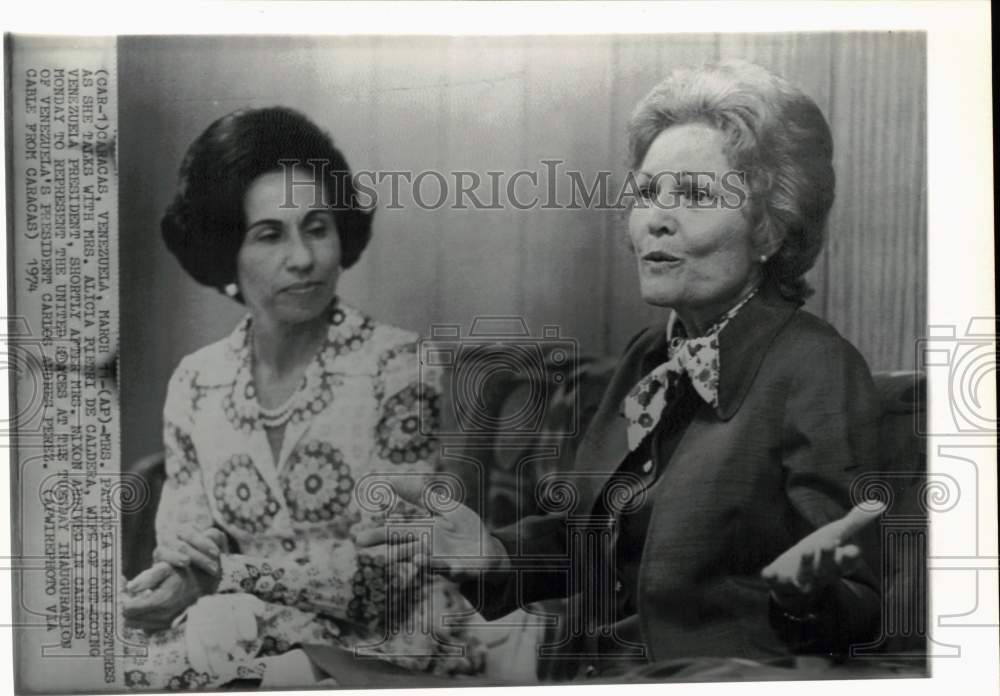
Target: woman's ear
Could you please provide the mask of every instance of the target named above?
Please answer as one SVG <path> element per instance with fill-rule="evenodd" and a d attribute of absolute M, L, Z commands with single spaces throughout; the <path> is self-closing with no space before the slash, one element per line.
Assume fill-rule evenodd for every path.
<path fill-rule="evenodd" d="M 775 255 L 780 249 L 784 242 L 784 235 L 779 233 L 769 216 L 765 216 L 758 225 L 755 231 L 753 242 L 758 258 L 765 257 L 769 259 Z"/>

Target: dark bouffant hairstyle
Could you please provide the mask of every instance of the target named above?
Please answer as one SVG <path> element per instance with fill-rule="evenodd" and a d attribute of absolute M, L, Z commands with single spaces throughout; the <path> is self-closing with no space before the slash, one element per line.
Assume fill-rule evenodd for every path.
<path fill-rule="evenodd" d="M 369 241 L 373 214 L 360 206 L 347 162 L 330 137 L 303 115 L 287 107 L 238 110 L 216 120 L 192 143 L 180 167 L 178 191 L 161 221 L 161 231 L 167 247 L 196 281 L 222 291 L 227 284 L 235 282 L 237 257 L 246 231 L 243 210 L 244 195 L 250 184 L 262 174 L 282 170 L 281 161 L 294 161 L 308 167 L 310 161 L 323 163 L 323 178 L 341 244 L 341 266 L 346 269 L 356 262 Z"/>
<path fill-rule="evenodd" d="M 699 67 L 678 67 L 639 103 L 629 123 L 630 166 L 639 167 L 657 134 L 672 126 L 698 121 L 717 128 L 726 136 L 725 152 L 734 168 L 745 172 L 750 192 L 752 222 L 757 241 L 780 240 L 780 249 L 763 264 L 764 279 L 776 285 L 786 298 L 802 301 L 813 292 L 804 277 L 814 264 L 824 243 L 828 215 L 834 200 L 835 178 L 832 162 L 833 144 L 829 125 L 815 102 L 787 81 L 757 65 L 741 61 L 728 61 Z"/>

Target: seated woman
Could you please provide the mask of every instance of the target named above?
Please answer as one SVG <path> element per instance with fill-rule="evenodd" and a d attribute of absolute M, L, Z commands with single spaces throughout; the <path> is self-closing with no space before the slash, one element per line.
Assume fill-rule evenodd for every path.
<path fill-rule="evenodd" d="M 873 638 L 879 615 L 879 586 L 848 538 L 877 516 L 880 507 L 852 499 L 852 482 L 875 465 L 879 403 L 866 362 L 830 325 L 800 308 L 810 291 L 804 277 L 820 253 L 834 193 L 831 132 L 817 104 L 785 80 L 749 63 L 735 62 L 675 71 L 640 102 L 629 123 L 629 147 L 637 198 L 629 213 L 628 228 L 643 300 L 672 312 L 631 339 L 578 451 L 574 469 L 548 482 L 547 512 L 485 535 L 477 515 L 464 506 L 440 512 L 432 548 L 410 556 L 466 582 L 462 588 L 487 618 L 500 616 L 529 601 L 570 596 L 561 643 L 545 648 L 556 659 L 550 677 L 613 676 L 662 660 L 701 657 L 767 658 L 802 652 L 837 654 Z M 356 540 L 365 546 L 385 543 L 384 531 L 372 528 Z M 482 555 L 478 573 L 452 559 Z M 415 486 L 403 482 L 396 493 L 412 499 Z"/>
<path fill-rule="evenodd" d="M 386 577 L 384 559 L 357 550 L 351 536 L 366 528 L 384 528 L 385 508 L 361 490 L 372 476 L 431 471 L 436 442 L 428 433 L 437 419 L 438 377 L 417 369 L 416 335 L 378 322 L 338 300 L 336 292 L 340 274 L 357 262 L 370 236 L 371 214 L 359 206 L 346 161 L 327 135 L 300 114 L 281 107 L 234 112 L 216 121 L 192 144 L 181 167 L 179 192 L 161 223 L 165 243 L 196 282 L 217 288 L 250 311 L 229 336 L 182 359 L 170 382 L 164 412 L 166 480 L 156 520 L 158 563 L 129 582 L 124 612 L 131 636 L 147 652 L 124 668 L 128 687 L 209 688 L 235 680 L 263 678 L 273 658 L 298 644 L 318 643 L 354 649 L 415 669 L 438 673 L 475 672 L 482 666 L 483 651 L 461 624 L 424 631 L 432 606 L 469 606 L 448 581 L 418 573 L 412 565 L 393 566 L 396 574 Z M 417 630 L 404 631 L 386 621 L 387 613 L 417 623 Z"/>

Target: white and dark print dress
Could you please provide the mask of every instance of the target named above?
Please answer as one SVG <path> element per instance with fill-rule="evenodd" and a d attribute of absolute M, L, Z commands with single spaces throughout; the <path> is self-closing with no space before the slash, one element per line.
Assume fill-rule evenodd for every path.
<path fill-rule="evenodd" d="M 258 613 L 258 638 L 234 647 L 225 673 L 198 672 L 188 664 L 183 623 L 151 635 L 138 630 L 127 631 L 141 657 L 128 657 L 124 670 L 126 685 L 135 688 L 210 688 L 238 678 L 261 678 L 268 667 L 268 657 L 282 654 L 298 643 L 323 643 L 358 649 L 416 670 L 448 673 L 473 671 L 483 660 L 482 646 L 469 635 L 461 619 L 439 620 L 443 614 L 475 614 L 453 584 L 434 576 L 413 592 L 408 606 L 401 609 L 418 629 L 403 631 L 385 626 L 386 578 L 380 561 L 357 551 L 351 533 L 385 522 L 376 486 L 367 494 L 361 489 L 379 476 L 432 471 L 436 444 L 432 434 L 438 415 L 439 376 L 418 370 L 417 335 L 379 323 L 341 303 L 330 310 L 327 340 L 309 367 L 292 402 L 279 457 L 275 462 L 255 393 L 251 367 L 249 316 L 226 338 L 183 359 L 171 379 L 164 411 L 166 479 L 156 518 L 157 542 L 176 537 L 180 525 L 223 528 L 237 548 L 221 557 L 222 577 L 217 593 L 250 593 L 264 602 L 265 609 Z M 431 616 L 432 630 L 418 630 Z"/>

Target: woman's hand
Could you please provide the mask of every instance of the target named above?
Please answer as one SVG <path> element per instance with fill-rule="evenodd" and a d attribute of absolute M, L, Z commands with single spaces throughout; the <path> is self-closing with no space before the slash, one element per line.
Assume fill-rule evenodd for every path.
<path fill-rule="evenodd" d="M 854 570 L 860 557 L 860 547 L 845 542 L 880 516 L 886 507 L 883 502 L 867 501 L 856 506 L 844 517 L 818 529 L 803 539 L 762 570 L 761 575 L 768 584 L 778 604 L 785 608 L 797 611 L 809 605 L 823 589 Z"/>
<path fill-rule="evenodd" d="M 479 571 L 498 569 L 509 565 L 509 559 L 502 544 L 488 532 L 481 518 L 468 507 L 456 501 L 443 499 L 435 493 L 436 505 L 428 506 L 425 496 L 433 485 L 433 477 L 401 477 L 393 480 L 391 484 L 397 495 L 403 500 L 429 510 L 432 533 L 428 544 L 423 538 L 413 539 L 404 534 L 396 534 L 389 540 L 386 527 L 371 528 L 358 533 L 355 539 L 357 546 L 366 549 L 366 553 L 375 556 L 384 555 L 390 562 L 411 561 L 415 566 L 424 567 L 458 581 L 474 577 Z M 418 525 L 423 528 L 428 522 L 423 518 Z"/>
<path fill-rule="evenodd" d="M 192 568 L 177 568 L 161 560 L 126 584 L 127 595 L 124 599 L 123 612 L 127 624 L 151 632 L 168 628 L 175 618 L 202 596 L 214 592 L 219 579 Z"/>
<path fill-rule="evenodd" d="M 189 610 L 186 618 L 185 633 L 188 660 L 196 671 L 219 675 L 234 658 L 249 653 L 258 635 L 257 619 L 263 612 L 266 603 L 252 595 L 241 593 L 203 596 Z"/>
<path fill-rule="evenodd" d="M 216 576 L 221 572 L 220 556 L 228 550 L 228 541 L 225 533 L 221 530 L 213 527 L 205 530 L 200 530 L 190 525 L 182 525 L 174 538 L 161 541 L 153 553 L 154 561 L 164 561 L 177 568 L 184 568 L 193 565 L 209 575 Z"/>

